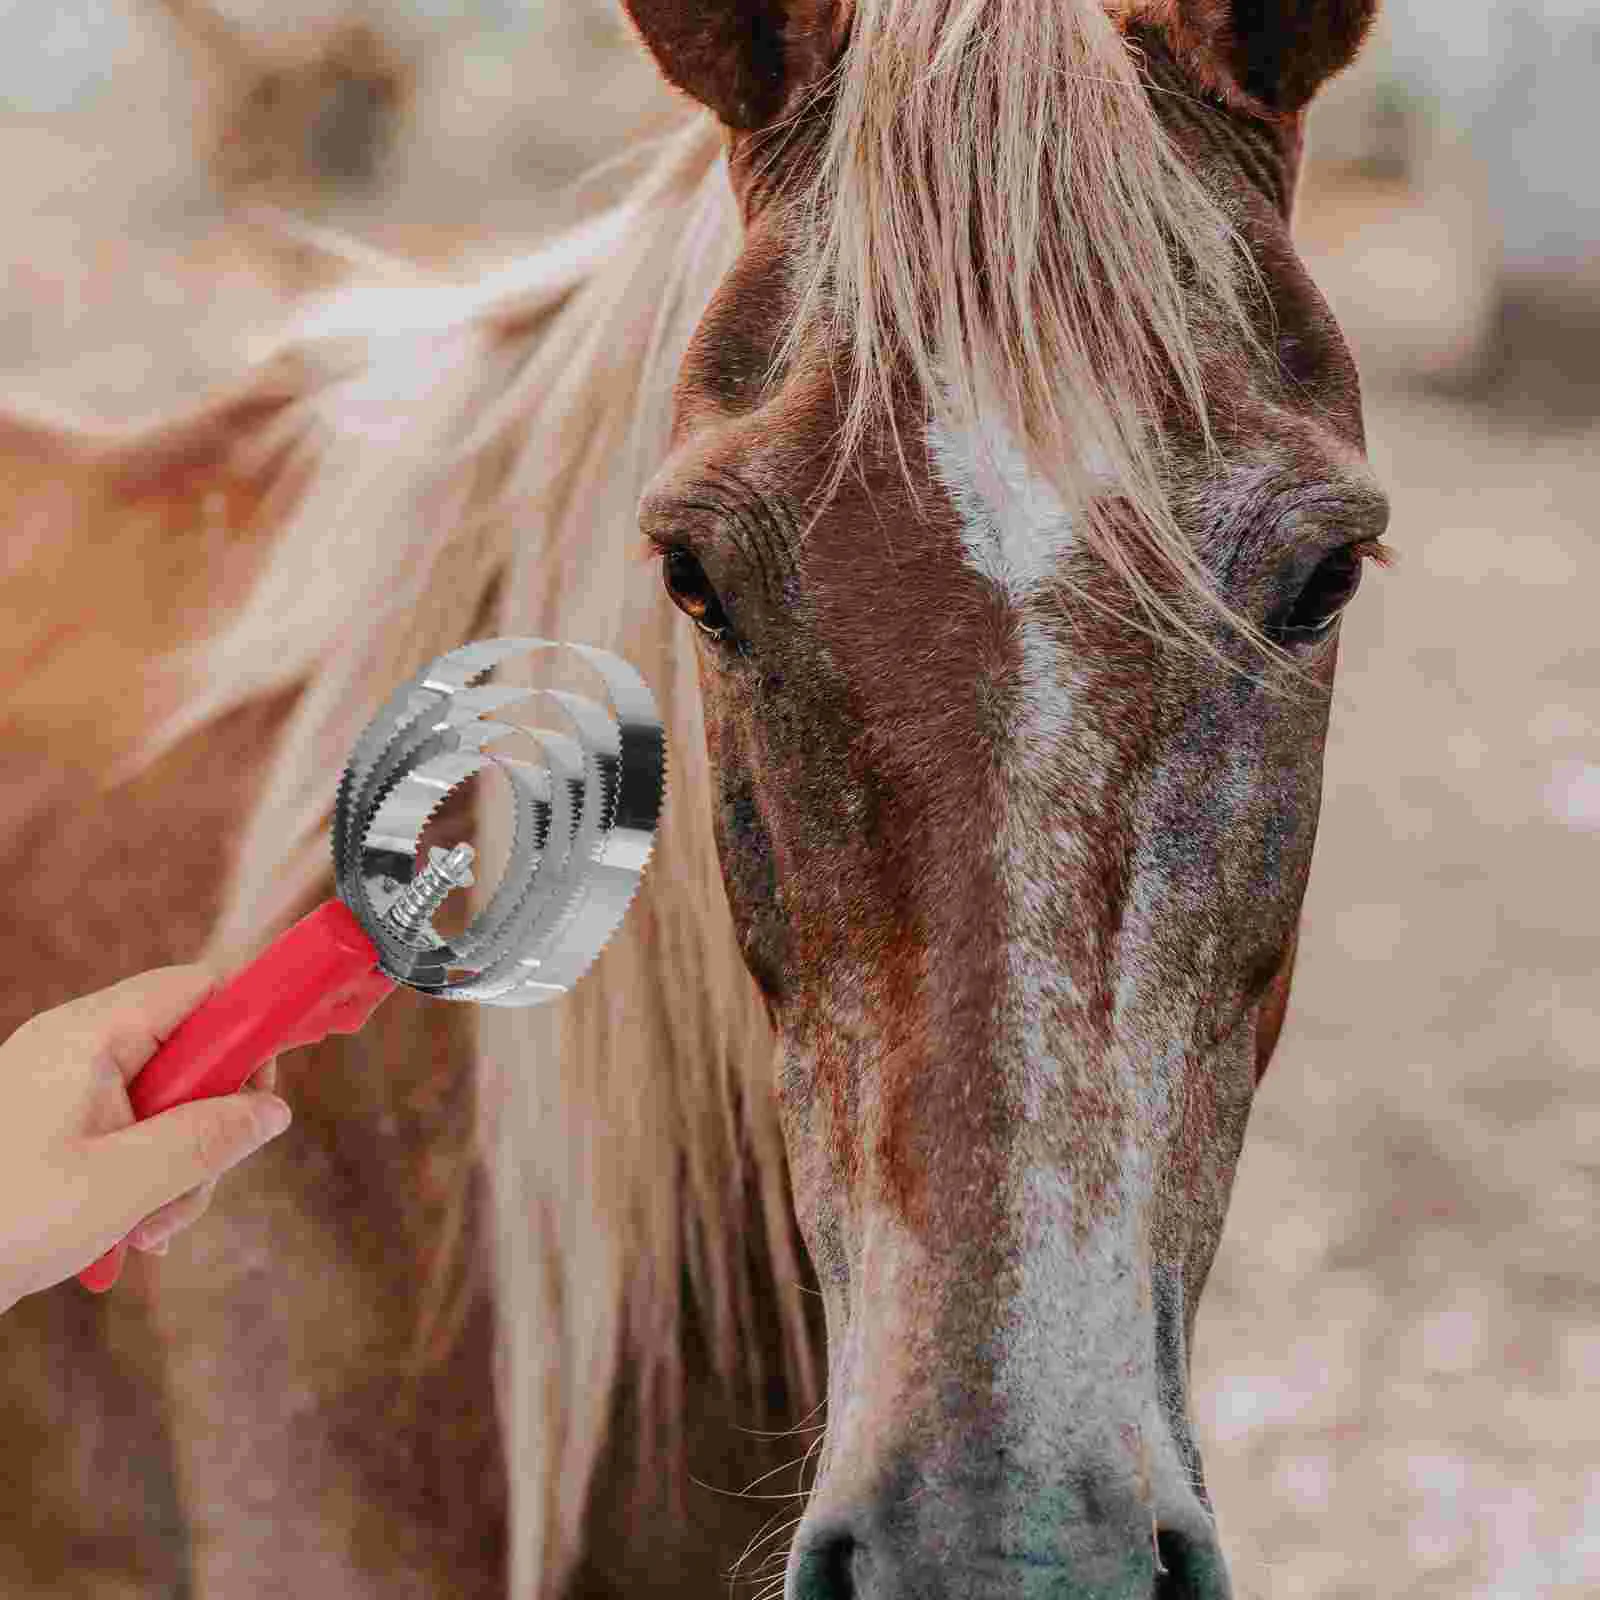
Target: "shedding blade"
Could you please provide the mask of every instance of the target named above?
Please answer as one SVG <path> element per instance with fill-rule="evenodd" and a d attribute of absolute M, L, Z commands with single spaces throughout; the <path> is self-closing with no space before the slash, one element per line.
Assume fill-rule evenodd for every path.
<path fill-rule="evenodd" d="M 651 855 L 666 785 L 664 733 L 654 697 L 631 665 L 600 648 L 529 637 L 475 642 L 440 657 L 395 692 L 359 737 L 339 786 L 331 835 L 338 898 L 316 908 L 201 1004 L 158 1050 L 130 1087 L 131 1106 L 141 1119 L 190 1100 L 235 1093 L 278 1052 L 358 1029 L 398 983 L 447 999 L 524 1007 L 560 997 L 587 971 L 623 920 Z M 447 942 L 432 927 L 431 914 L 453 888 L 471 883 L 469 846 L 434 852 L 431 864 L 417 871 L 421 832 L 452 792 L 480 772 L 502 776 L 511 794 L 512 840 L 508 865 L 487 904 L 461 935 Z M 496 667 L 519 657 L 556 650 L 573 650 L 603 682 L 608 705 L 570 692 L 485 683 Z M 78 1276 L 86 1288 L 102 1293 L 117 1282 L 127 1250 L 124 1240 Z M 496 751 L 496 743 L 515 735 L 543 752 L 543 765 Z"/>
<path fill-rule="evenodd" d="M 443 998 L 506 1005 L 535 1005 L 564 994 L 587 971 L 621 923 L 651 855 L 664 794 L 665 744 L 658 708 L 648 688 L 628 663 L 600 648 L 531 637 L 479 641 L 440 657 L 395 692 L 359 739 L 338 792 L 332 842 L 337 891 L 374 942 L 382 971 L 394 981 Z M 463 933 L 447 941 L 428 928 L 407 937 L 390 925 L 389 912 L 414 876 L 421 832 L 451 793 L 476 774 L 498 776 L 510 792 L 512 832 L 509 861 L 488 902 Z M 608 703 L 565 691 L 486 683 L 497 666 L 556 650 L 572 651 L 600 678 Z M 537 762 L 496 750 L 510 736 L 541 752 Z"/>

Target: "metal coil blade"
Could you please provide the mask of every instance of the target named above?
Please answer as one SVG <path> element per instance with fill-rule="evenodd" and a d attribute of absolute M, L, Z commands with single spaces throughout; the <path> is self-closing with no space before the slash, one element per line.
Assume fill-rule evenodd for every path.
<path fill-rule="evenodd" d="M 396 691 L 358 739 L 338 792 L 332 841 L 337 891 L 373 938 L 384 970 L 397 981 L 441 997 L 507 1005 L 533 1005 L 564 994 L 592 963 L 623 919 L 651 853 L 665 786 L 664 734 L 653 696 L 631 665 L 600 648 L 526 637 L 476 642 L 437 659 Z M 397 931 L 386 917 L 416 876 L 421 833 L 451 793 L 479 774 L 502 780 L 510 796 L 510 848 L 505 872 L 463 934 L 445 941 L 427 923 Z M 605 701 L 564 690 L 484 682 L 493 671 L 517 658 L 564 650 L 574 652 L 604 684 Z M 517 754 L 495 747 L 515 738 Z"/>

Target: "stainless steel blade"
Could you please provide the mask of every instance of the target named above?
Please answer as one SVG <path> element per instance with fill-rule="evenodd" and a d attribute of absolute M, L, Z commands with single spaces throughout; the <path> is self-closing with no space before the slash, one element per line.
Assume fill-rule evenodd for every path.
<path fill-rule="evenodd" d="M 376 944 L 384 971 L 397 981 L 441 997 L 507 1005 L 533 1005 L 562 995 L 586 971 L 622 920 L 650 856 L 664 791 L 665 740 L 654 698 L 634 669 L 608 650 L 533 638 L 506 638 L 470 644 L 435 660 L 393 694 L 357 741 L 336 800 L 332 842 L 337 890 Z M 511 795 L 512 837 L 507 868 L 487 903 L 459 937 L 442 940 L 429 924 L 396 928 L 386 918 L 415 876 L 421 832 L 450 793 L 484 771 L 503 777 Z M 483 682 L 496 667 L 519 657 L 557 650 L 574 651 L 604 683 L 608 705 L 572 692 Z M 540 750 L 543 766 L 493 748 L 511 736 Z M 541 726 L 553 710 L 564 728 Z"/>

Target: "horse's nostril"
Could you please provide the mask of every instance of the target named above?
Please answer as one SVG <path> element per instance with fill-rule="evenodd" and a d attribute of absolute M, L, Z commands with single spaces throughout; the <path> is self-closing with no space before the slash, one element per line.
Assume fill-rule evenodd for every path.
<path fill-rule="evenodd" d="M 856 1586 L 854 1573 L 858 1543 L 849 1532 L 831 1531 L 808 1539 L 796 1562 L 789 1600 L 856 1600 Z"/>
<path fill-rule="evenodd" d="M 1153 1600 L 1227 1600 L 1232 1592 L 1220 1551 L 1213 1538 L 1199 1538 L 1175 1528 L 1158 1531 L 1156 1543 L 1161 1568 L 1154 1587 Z"/>

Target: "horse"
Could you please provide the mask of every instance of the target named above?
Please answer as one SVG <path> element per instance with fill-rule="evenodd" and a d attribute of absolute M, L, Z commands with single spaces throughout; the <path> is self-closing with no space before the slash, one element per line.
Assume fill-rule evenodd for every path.
<path fill-rule="evenodd" d="M 112 551 L 143 550 L 152 618 L 108 655 L 76 624 L 35 630 L 10 692 L 7 747 L 87 750 L 63 777 L 16 785 L 4 855 L 38 950 L 28 1005 L 156 956 L 237 960 L 326 887 L 325 816 L 343 752 L 395 681 L 448 646 L 488 631 L 579 638 L 629 656 L 656 690 L 669 732 L 668 808 L 645 892 L 591 976 L 559 1005 L 482 1015 L 393 1001 L 368 1034 L 284 1061 L 299 1128 L 227 1185 L 197 1235 L 96 1304 L 67 1291 L 27 1303 L 6 1385 L 12 1593 L 679 1595 L 739 1566 L 791 1600 L 1001 1594 L 1212 1599 L 1233 1592 L 1187 1409 L 1188 1349 L 1250 1110 L 1283 1023 L 1315 830 L 1340 615 L 1383 546 L 1387 503 L 1367 464 L 1354 363 L 1288 238 L 1307 105 L 1360 48 L 1376 0 L 628 0 L 662 77 L 697 106 L 646 153 L 631 193 L 505 271 L 472 284 L 354 285 L 311 307 L 235 388 L 183 417 L 109 436 L 13 418 L 38 537 L 9 564 L 7 621 L 48 615 L 66 567 L 104 575 Z M 804 1480 L 730 1495 L 754 1432 L 775 1423 Z M 55 737 L 72 652 L 124 673 Z M 167 576 L 204 539 L 219 554 L 187 591 Z"/>

